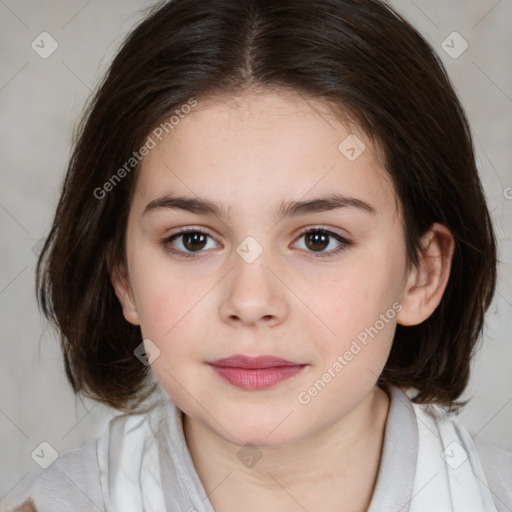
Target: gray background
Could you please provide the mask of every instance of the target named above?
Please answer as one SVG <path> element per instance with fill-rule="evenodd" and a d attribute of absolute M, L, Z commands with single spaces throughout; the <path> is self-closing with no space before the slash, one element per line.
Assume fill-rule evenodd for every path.
<path fill-rule="evenodd" d="M 72 132 L 85 102 L 105 70 L 126 33 L 142 17 L 142 10 L 153 2 L 140 0 L 74 0 L 65 2 L 52 0 L 0 0 L 0 102 L 1 110 L 0 133 L 0 226 L 3 242 L 0 247 L 0 345 L 1 349 L 0 390 L 0 499 L 18 491 L 39 468 L 30 454 L 44 440 L 59 453 L 78 447 L 96 434 L 101 424 L 115 412 L 92 401 L 75 399 L 65 377 L 56 335 L 47 327 L 38 311 L 34 291 L 34 272 L 38 243 L 49 230 L 70 149 Z M 472 399 L 459 419 L 471 432 L 512 451 L 512 345 L 510 341 L 512 310 L 512 187 L 512 143 L 512 38 L 511 34 L 512 0 L 396 0 L 391 3 L 411 21 L 438 51 L 450 74 L 472 124 L 480 169 L 499 239 L 501 260 L 498 290 L 488 314 L 483 344 L 475 359 L 471 383 L 464 397 Z M 42 59 L 30 45 L 44 30 L 58 42 L 58 48 L 48 59 Z M 456 59 L 443 50 L 442 43 L 455 30 L 469 43 L 468 49 Z M 460 40 L 448 38 L 454 52 L 461 49 Z"/>

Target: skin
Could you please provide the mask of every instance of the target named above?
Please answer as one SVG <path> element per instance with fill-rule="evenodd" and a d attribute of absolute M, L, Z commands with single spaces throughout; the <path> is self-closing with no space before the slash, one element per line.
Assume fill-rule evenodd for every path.
<path fill-rule="evenodd" d="M 161 350 L 151 367 L 162 386 L 184 414 L 183 428 L 195 467 L 214 508 L 221 512 L 269 510 L 292 511 L 336 510 L 363 511 L 369 506 L 377 476 L 390 397 L 375 385 L 391 349 L 396 323 L 414 326 L 430 316 L 439 303 L 447 283 L 454 242 L 447 228 L 435 223 L 422 239 L 424 250 L 417 268 L 407 269 L 400 215 L 393 186 L 378 158 L 376 149 L 355 126 L 349 127 L 319 101 L 292 94 L 273 91 L 251 91 L 234 98 L 216 98 L 202 102 L 146 156 L 139 175 L 127 225 L 127 268 L 120 264 L 112 274 L 112 282 L 127 321 L 140 326 L 144 336 Z M 256 391 L 242 390 L 222 380 L 207 363 L 233 354 L 271 354 L 308 365 L 301 373 L 272 387 Z M 298 402 L 298 394 L 309 389 L 365 329 L 397 302 L 402 308 L 307 405 Z M 370 203 L 376 213 L 349 207 L 276 219 L 274 212 L 281 202 L 308 200 L 335 192 Z M 145 205 L 165 193 L 203 198 L 222 204 L 225 215 L 198 214 L 176 209 L 162 209 L 143 215 Z M 169 247 L 188 253 L 194 242 L 181 236 L 163 246 L 162 241 L 185 227 L 206 229 L 210 238 L 188 259 L 168 251 Z M 300 229 L 321 227 L 352 241 L 336 254 L 332 254 L 340 245 L 333 236 L 323 245 L 310 245 Z M 363 153 L 351 162 L 337 147 L 351 133 L 367 145 Z M 250 264 L 235 250 L 249 236 L 256 240 L 263 252 Z M 240 448 L 249 443 L 256 446 L 250 453 L 261 458 L 250 468 L 237 457 Z"/>

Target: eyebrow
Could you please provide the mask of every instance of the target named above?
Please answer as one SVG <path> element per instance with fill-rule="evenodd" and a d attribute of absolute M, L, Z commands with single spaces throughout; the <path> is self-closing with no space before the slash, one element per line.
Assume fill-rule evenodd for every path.
<path fill-rule="evenodd" d="M 296 201 L 282 202 L 276 210 L 274 214 L 276 218 L 282 218 L 288 216 L 296 216 L 344 208 L 353 208 L 373 215 L 377 213 L 375 208 L 365 201 L 355 198 L 345 196 L 341 194 L 332 194 L 324 197 L 320 197 L 305 201 Z M 225 217 L 225 210 L 219 203 L 200 198 L 194 197 L 175 196 L 167 194 L 149 202 L 144 209 L 142 216 L 161 210 L 181 210 L 190 212 L 195 214 L 214 215 L 220 217 Z"/>

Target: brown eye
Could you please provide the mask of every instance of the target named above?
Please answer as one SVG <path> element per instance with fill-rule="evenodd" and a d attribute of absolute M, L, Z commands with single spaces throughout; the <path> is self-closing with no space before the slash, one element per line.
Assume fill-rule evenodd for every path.
<path fill-rule="evenodd" d="M 320 251 L 325 249 L 329 244 L 329 235 L 324 232 L 317 231 L 313 231 L 305 234 L 305 239 L 307 247 L 314 251 Z"/>
<path fill-rule="evenodd" d="M 183 237 L 183 246 L 188 250 L 193 252 L 199 250 L 203 249 L 206 243 L 207 236 L 202 233 L 198 232 L 191 232 L 180 235 Z"/>
<path fill-rule="evenodd" d="M 213 241 L 213 238 L 205 232 L 195 229 L 188 229 L 175 234 L 161 241 L 161 244 L 165 247 L 167 251 L 185 257 L 200 255 L 207 249 L 214 247 L 218 247 L 218 244 L 213 243 L 213 246 L 207 247 L 209 240 Z"/>
<path fill-rule="evenodd" d="M 349 240 L 335 233 L 325 229 L 315 228 L 303 231 L 299 239 L 304 239 L 304 247 L 302 247 L 306 252 L 313 253 L 315 257 L 326 257 L 338 254 L 352 244 Z"/>

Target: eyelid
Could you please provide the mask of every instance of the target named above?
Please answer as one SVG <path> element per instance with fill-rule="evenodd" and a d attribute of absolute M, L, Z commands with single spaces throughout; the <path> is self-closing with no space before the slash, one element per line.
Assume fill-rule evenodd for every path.
<path fill-rule="evenodd" d="M 346 238 L 345 236 L 335 231 L 338 228 L 332 228 L 325 225 L 311 225 L 306 227 L 299 230 L 299 236 L 303 236 L 302 235 L 311 231 L 321 231 L 328 232 L 328 233 L 336 235 L 342 238 Z"/>
<path fill-rule="evenodd" d="M 217 235 L 213 235 L 211 229 L 209 228 L 190 226 L 178 228 L 178 230 L 169 235 L 163 238 L 167 240 L 171 238 L 176 237 L 181 234 L 194 233 L 200 233 L 205 235 L 215 240 L 216 242 Z"/>
<path fill-rule="evenodd" d="M 352 240 L 334 230 L 336 229 L 321 225 L 312 225 L 301 229 L 295 240 L 294 244 L 303 236 L 311 232 L 321 232 L 325 233 L 330 237 L 335 239 L 340 245 L 336 248 L 329 251 L 303 251 L 311 255 L 315 258 L 327 258 L 335 256 L 353 245 Z"/>
<path fill-rule="evenodd" d="M 327 258 L 330 256 L 334 256 L 354 244 L 351 240 L 335 231 L 331 228 L 321 225 L 314 225 L 302 228 L 299 232 L 292 245 L 296 243 L 302 236 L 311 232 L 324 232 L 330 237 L 336 239 L 340 245 L 336 248 L 329 251 L 303 251 L 311 255 L 315 258 Z M 210 238 L 218 243 L 209 231 L 205 228 L 190 226 L 180 228 L 175 232 L 170 235 L 163 238 L 159 243 L 165 247 L 181 235 L 189 233 L 200 233 Z M 185 258 L 200 258 L 204 253 L 208 254 L 209 250 L 191 251 L 184 251 L 173 248 L 166 248 L 167 251 Z"/>

